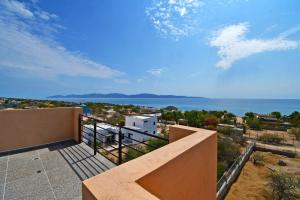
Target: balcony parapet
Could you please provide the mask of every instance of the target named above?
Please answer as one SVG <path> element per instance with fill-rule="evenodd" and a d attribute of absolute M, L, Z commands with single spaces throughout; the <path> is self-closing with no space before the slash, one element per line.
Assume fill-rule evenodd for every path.
<path fill-rule="evenodd" d="M 63 107 L 61 108 L 53 108 L 31 109 L 24 109 L 2 110 L 0 112 L 0 152 L 4 152 L 9 151 L 36 146 L 67 140 L 72 140 L 79 141 L 78 124 L 79 120 L 79 116 L 82 112 L 82 108 L 78 107 Z"/>
<path fill-rule="evenodd" d="M 102 174 L 93 177 L 83 182 L 83 199 L 120 200 L 141 200 L 145 199 L 152 200 L 156 199 L 177 200 L 181 199 L 198 200 L 211 200 L 216 199 L 217 145 L 217 137 L 216 132 L 202 129 L 183 126 L 178 125 L 170 126 L 169 139 L 171 143 L 165 146 L 112 169 Z"/>

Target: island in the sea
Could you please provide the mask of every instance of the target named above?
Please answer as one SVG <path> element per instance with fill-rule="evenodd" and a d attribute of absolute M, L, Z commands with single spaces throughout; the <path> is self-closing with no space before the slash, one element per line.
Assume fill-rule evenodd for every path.
<path fill-rule="evenodd" d="M 93 93 L 89 94 L 79 94 L 61 95 L 57 95 L 46 97 L 49 98 L 205 98 L 203 97 L 196 97 L 186 96 L 168 95 L 162 95 L 145 93 L 137 94 L 131 94 L 133 95 L 118 93 L 110 93 L 106 94 L 96 93 Z"/>

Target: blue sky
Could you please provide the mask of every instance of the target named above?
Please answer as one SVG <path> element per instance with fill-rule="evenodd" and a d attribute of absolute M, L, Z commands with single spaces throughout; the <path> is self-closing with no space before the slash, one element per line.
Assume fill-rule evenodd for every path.
<path fill-rule="evenodd" d="M 27 97 L 39 98 L 57 94 L 111 93 L 116 92 L 129 94 L 142 93 L 168 94 L 224 98 L 300 98 L 300 86 L 299 82 L 300 68 L 300 3 L 296 0 L 215 0 L 100 0 L 29 0 L 25 1 L 9 0 L 0 0 L 0 96 Z"/>

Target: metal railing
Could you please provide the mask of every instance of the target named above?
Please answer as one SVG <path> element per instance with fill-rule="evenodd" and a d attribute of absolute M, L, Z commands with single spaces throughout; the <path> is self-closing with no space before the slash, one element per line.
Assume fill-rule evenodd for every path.
<path fill-rule="evenodd" d="M 80 141 L 85 143 L 89 146 L 94 149 L 94 156 L 98 152 L 115 164 L 118 165 L 145 154 L 160 147 L 169 143 L 169 140 L 165 137 L 160 136 L 144 132 L 130 128 L 114 124 L 91 117 L 83 115 L 80 115 L 79 120 L 79 133 Z"/>
<path fill-rule="evenodd" d="M 254 149 L 256 142 L 256 140 L 252 140 L 250 144 L 247 147 L 243 154 L 240 155 L 218 181 L 217 184 L 217 199 L 219 200 L 224 198 L 227 192 L 231 185 L 235 180 L 239 174 L 243 167 L 246 162 L 249 158 Z"/>

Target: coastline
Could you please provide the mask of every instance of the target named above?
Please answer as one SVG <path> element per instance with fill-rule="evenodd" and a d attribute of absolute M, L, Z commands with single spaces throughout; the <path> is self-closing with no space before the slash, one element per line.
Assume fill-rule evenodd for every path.
<path fill-rule="evenodd" d="M 113 104 L 128 105 L 130 104 L 133 105 L 151 107 L 158 108 L 162 108 L 168 106 L 174 106 L 183 111 L 198 110 L 225 110 L 233 113 L 239 116 L 243 116 L 247 112 L 265 113 L 270 113 L 274 111 L 279 111 L 284 115 L 288 115 L 295 111 L 300 111 L 300 99 L 217 99 L 199 98 L 193 97 L 195 98 L 50 98 L 46 98 L 50 100 L 72 102 L 81 103 L 88 102 L 109 103 Z"/>

